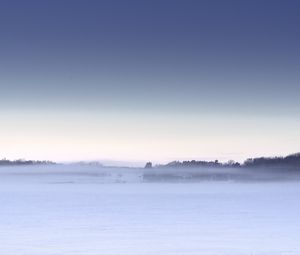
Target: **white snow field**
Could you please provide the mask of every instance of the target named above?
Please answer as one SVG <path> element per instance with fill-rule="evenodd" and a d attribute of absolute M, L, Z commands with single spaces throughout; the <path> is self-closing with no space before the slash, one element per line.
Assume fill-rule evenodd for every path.
<path fill-rule="evenodd" d="M 300 254 L 300 182 L 274 182 L 246 183 L 213 181 L 209 182 L 185 183 L 144 183 L 138 178 L 130 178 L 126 181 L 103 181 L 104 175 L 95 168 L 78 168 L 55 170 L 36 168 L 0 168 L 0 254 L 7 255 L 156 255 L 186 255 L 291 255 Z M 118 177 L 121 170 L 109 169 Z"/>

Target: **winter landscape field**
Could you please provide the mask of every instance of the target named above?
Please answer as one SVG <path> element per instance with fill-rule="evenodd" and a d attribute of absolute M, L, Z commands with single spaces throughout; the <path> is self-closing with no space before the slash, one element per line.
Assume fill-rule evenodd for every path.
<path fill-rule="evenodd" d="M 300 1 L 294 0 L 42 0 L 0 0 L 0 255 L 300 255 Z"/>
<path fill-rule="evenodd" d="M 224 181 L 174 182 L 146 182 L 140 175 L 141 169 L 99 169 L 95 167 L 45 167 L 4 167 L 0 169 L 0 254 L 11 255 L 117 255 L 121 254 L 140 255 L 198 254 L 217 255 L 300 255 L 300 205 L 299 201 L 300 185 L 297 181 L 247 182 Z"/>

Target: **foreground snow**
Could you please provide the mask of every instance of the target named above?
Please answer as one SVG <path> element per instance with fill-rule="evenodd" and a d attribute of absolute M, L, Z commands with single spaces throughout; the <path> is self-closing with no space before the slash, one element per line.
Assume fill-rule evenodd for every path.
<path fill-rule="evenodd" d="M 289 255 L 300 254 L 300 205 L 299 201 L 300 191 L 300 183 L 296 182 L 250 183 L 216 182 L 184 183 L 141 183 L 137 182 L 125 183 L 98 182 L 93 171 L 88 175 L 80 176 L 80 171 L 75 173 L 67 171 L 49 174 L 26 170 L 11 170 L 0 171 L 0 254 L 11 255 L 117 255 L 121 254 L 140 255 L 196 254 L 213 255 Z"/>

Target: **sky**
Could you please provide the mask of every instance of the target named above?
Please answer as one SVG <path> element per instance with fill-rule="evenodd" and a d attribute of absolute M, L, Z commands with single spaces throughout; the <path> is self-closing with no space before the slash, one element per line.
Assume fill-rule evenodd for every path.
<path fill-rule="evenodd" d="M 203 1 L 151 0 L 124 1 L 62 0 L 1 0 L 0 8 L 0 157 L 53 160 L 57 161 L 106 160 L 142 163 L 149 160 L 157 163 L 175 160 L 198 159 L 243 160 L 249 157 L 283 155 L 300 151 L 300 14 L 300 1 L 254 0 Z"/>

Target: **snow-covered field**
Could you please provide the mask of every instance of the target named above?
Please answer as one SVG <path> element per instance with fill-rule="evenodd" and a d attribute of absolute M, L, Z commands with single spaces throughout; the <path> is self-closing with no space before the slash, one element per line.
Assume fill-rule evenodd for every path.
<path fill-rule="evenodd" d="M 0 255 L 11 255 L 144 255 L 196 254 L 201 255 L 290 255 L 300 254 L 300 183 L 296 182 L 243 183 L 227 182 L 167 183 L 143 183 L 135 178 L 129 178 L 129 182 L 117 181 L 103 181 L 103 174 L 92 168 L 90 171 L 76 169 L 72 171 L 65 169 L 61 171 L 41 171 L 41 169 L 21 168 L 0 168 Z"/>

